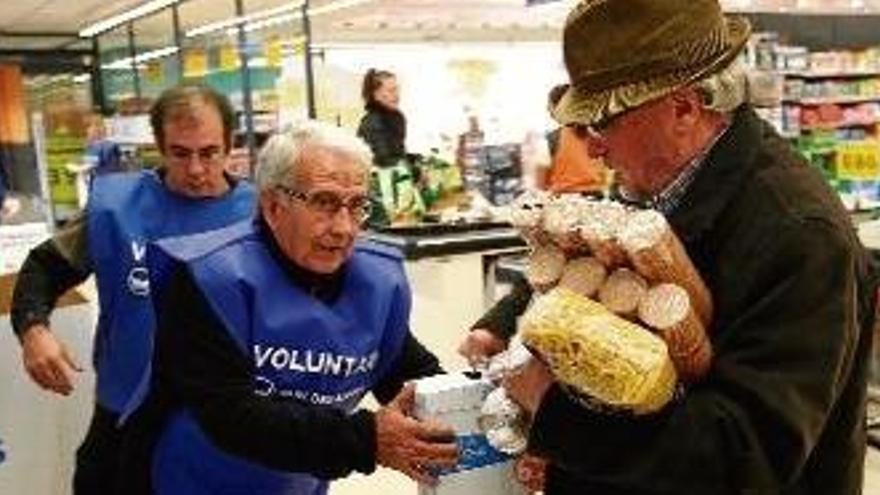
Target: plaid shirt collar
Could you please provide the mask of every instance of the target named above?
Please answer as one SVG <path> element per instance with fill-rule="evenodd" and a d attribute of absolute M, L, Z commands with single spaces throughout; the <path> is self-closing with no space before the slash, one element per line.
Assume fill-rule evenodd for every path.
<path fill-rule="evenodd" d="M 689 163 L 669 185 L 660 192 L 647 200 L 638 200 L 630 193 L 621 187 L 619 193 L 625 201 L 640 204 L 646 207 L 654 209 L 666 215 L 670 214 L 677 208 L 711 150 L 729 128 L 728 123 Z"/>

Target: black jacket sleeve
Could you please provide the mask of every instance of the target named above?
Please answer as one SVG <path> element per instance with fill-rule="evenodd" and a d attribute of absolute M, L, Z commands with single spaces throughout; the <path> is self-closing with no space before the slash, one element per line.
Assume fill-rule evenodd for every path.
<path fill-rule="evenodd" d="M 381 404 L 385 404 L 394 398 L 408 380 L 444 373 L 438 359 L 429 351 L 411 334 L 407 334 L 400 356 L 391 370 L 372 390 L 375 397 Z"/>
<path fill-rule="evenodd" d="M 91 273 L 87 242 L 86 224 L 82 217 L 78 217 L 54 236 L 31 250 L 19 272 L 13 294 L 11 313 L 12 328 L 19 338 L 34 324 L 48 324 L 50 315 L 59 297 L 67 291 L 83 282 Z"/>
<path fill-rule="evenodd" d="M 518 276 L 514 281 L 512 290 L 495 304 L 491 309 L 472 325 L 472 329 L 481 328 L 488 330 L 496 336 L 508 341 L 517 332 L 517 320 L 525 311 L 531 301 L 533 290 L 524 276 Z"/>
<path fill-rule="evenodd" d="M 219 448 L 273 469 L 310 473 L 325 480 L 342 477 L 354 470 L 368 474 L 375 469 L 375 421 L 372 412 L 360 411 L 350 415 L 338 410 L 310 407 L 291 398 L 254 396 L 252 364 L 227 332 L 187 273 L 180 271 L 174 275 L 160 302 L 156 355 L 155 359 L 157 387 L 163 395 L 167 394 L 178 405 L 189 409 L 202 429 Z"/>

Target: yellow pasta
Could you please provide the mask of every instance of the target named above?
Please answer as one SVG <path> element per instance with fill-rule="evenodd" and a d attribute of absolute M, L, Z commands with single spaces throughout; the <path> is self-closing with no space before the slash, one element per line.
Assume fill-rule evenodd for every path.
<path fill-rule="evenodd" d="M 629 410 L 639 414 L 658 410 L 670 400 L 675 389 L 677 377 L 663 340 L 638 325 L 612 314 L 600 304 L 559 286 L 538 299 L 524 316 L 522 323 L 522 338 L 524 343 L 536 350 L 544 357 L 556 377 L 562 382 L 606 405 Z"/>

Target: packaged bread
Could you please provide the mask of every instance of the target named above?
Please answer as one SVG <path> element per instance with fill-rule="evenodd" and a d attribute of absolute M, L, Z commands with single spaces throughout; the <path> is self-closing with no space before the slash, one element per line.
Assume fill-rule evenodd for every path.
<path fill-rule="evenodd" d="M 532 287 L 539 292 L 544 292 L 554 287 L 562 275 L 566 262 L 565 254 L 558 248 L 552 245 L 540 245 L 535 247 L 530 254 L 527 265 L 526 273 L 526 277 Z"/>
<path fill-rule="evenodd" d="M 652 284 L 673 283 L 685 289 L 690 297 L 691 305 L 705 327 L 711 323 L 713 307 L 711 295 L 680 241 L 674 233 L 663 215 L 653 210 L 640 210 L 630 214 L 625 226 L 618 232 L 618 238 L 626 251 L 633 267 Z"/>
<path fill-rule="evenodd" d="M 564 288 L 556 288 L 536 300 L 521 320 L 522 341 L 545 359 L 556 379 L 602 405 L 642 414 L 657 411 L 670 401 L 676 388 L 677 376 L 663 340 L 646 329 L 611 313 L 600 304 Z"/>
<path fill-rule="evenodd" d="M 585 242 L 593 256 L 600 260 L 606 267 L 611 268 L 625 265 L 628 261 L 627 254 L 617 239 L 617 234 L 623 227 L 629 214 L 629 209 L 615 201 L 592 201 L 580 209 L 579 232 L 581 239 Z"/>
<path fill-rule="evenodd" d="M 641 300 L 638 310 L 641 321 L 648 326 L 656 330 L 666 343 L 670 357 L 679 375 L 684 382 L 693 383 L 702 378 L 710 369 L 712 357 L 712 348 L 704 327 L 691 305 L 688 293 L 681 287 L 674 284 L 665 283 L 650 288 Z"/>
<path fill-rule="evenodd" d="M 553 242 L 566 253 L 571 255 L 585 251 L 589 248 L 579 234 L 579 223 L 581 215 L 581 211 L 589 201 L 576 194 L 555 195 L 545 207 L 543 221 L 544 228 Z"/>
<path fill-rule="evenodd" d="M 594 257 L 580 257 L 568 261 L 564 268 L 558 285 L 586 297 L 594 297 L 602 286 L 605 281 L 607 273 L 605 266 Z"/>
<path fill-rule="evenodd" d="M 550 201 L 550 195 L 544 191 L 536 190 L 527 190 L 512 202 L 509 210 L 511 223 L 532 246 L 549 243 L 550 239 L 543 230 L 543 220 L 544 210 L 546 206 Z"/>
<path fill-rule="evenodd" d="M 618 268 L 611 273 L 598 291 L 598 301 L 611 312 L 624 317 L 636 317 L 640 301 L 648 289 L 648 283 L 641 275 L 628 268 Z"/>

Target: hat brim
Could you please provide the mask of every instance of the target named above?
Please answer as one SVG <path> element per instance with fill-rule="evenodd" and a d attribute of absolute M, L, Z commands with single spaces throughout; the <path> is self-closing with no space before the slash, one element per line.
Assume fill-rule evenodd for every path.
<path fill-rule="evenodd" d="M 751 27 L 748 21 L 742 17 L 725 17 L 730 43 L 728 48 L 694 69 L 684 70 L 658 77 L 597 92 L 582 92 L 572 84 L 556 105 L 550 109 L 552 117 L 561 125 L 591 125 L 632 108 L 639 106 L 669 94 L 680 88 L 717 72 L 729 65 L 739 54 L 749 38 Z"/>

